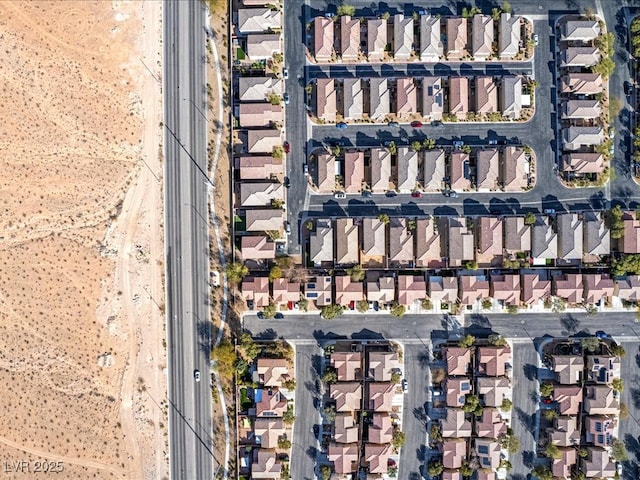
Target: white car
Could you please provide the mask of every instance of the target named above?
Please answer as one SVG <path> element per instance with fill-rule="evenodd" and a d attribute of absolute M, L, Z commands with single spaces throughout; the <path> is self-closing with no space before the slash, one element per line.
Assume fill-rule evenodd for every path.
<path fill-rule="evenodd" d="M 283 77 L 284 79 L 288 79 L 288 70 L 289 69 L 285 68 L 283 70 Z"/>
<path fill-rule="evenodd" d="M 195 371 L 194 369 L 194 378 L 196 382 L 200 382 L 200 371 L 196 369 Z"/>
<path fill-rule="evenodd" d="M 345 199 L 346 197 L 346 196 L 345 192 L 336 192 L 334 195 L 335 198 L 338 199 Z"/>
<path fill-rule="evenodd" d="M 403 393 L 406 394 L 408 393 L 408 381 L 405 379 L 402 380 L 402 385 Z"/>
<path fill-rule="evenodd" d="M 536 45 L 537 46 L 539 42 L 539 38 L 537 34 L 534 34 L 533 37 L 534 45 Z"/>

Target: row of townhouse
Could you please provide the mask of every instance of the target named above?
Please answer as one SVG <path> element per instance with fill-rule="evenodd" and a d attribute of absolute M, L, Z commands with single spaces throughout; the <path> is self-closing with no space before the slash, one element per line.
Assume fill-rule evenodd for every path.
<path fill-rule="evenodd" d="M 329 402 L 335 409 L 335 417 L 327 457 L 332 466 L 334 473 L 341 476 L 349 475 L 364 469 L 372 478 L 387 474 L 393 452 L 391 445 L 398 418 L 394 410 L 394 398 L 399 388 L 392 380 L 393 375 L 401 372 L 401 363 L 397 353 L 385 350 L 384 346 L 376 346 L 374 350 L 347 352 L 336 351 L 331 354 L 330 365 L 336 374 L 337 382 L 329 385 Z"/>
<path fill-rule="evenodd" d="M 612 386 L 613 380 L 620 378 L 621 359 L 611 353 L 607 344 L 601 342 L 598 349 L 594 352 L 575 350 L 569 341 L 554 341 L 548 347 L 551 351 L 548 366 L 553 373 L 553 392 L 550 397 L 552 401 L 549 408 L 557 412 L 552 425 L 544 430 L 546 443 L 557 447 L 559 453 L 551 461 L 551 468 L 554 478 L 565 479 L 573 478 L 572 473 L 583 472 L 585 478 L 610 478 L 616 475 L 616 467 L 610 456 L 610 450 L 617 430 L 620 405 L 618 392 Z M 577 455 L 578 449 L 586 450 L 586 455 Z"/>
<path fill-rule="evenodd" d="M 234 51 L 234 60 L 239 64 L 258 62 L 269 60 L 276 54 L 282 54 L 282 39 L 281 35 L 283 24 L 283 14 L 281 8 L 275 3 L 267 4 L 267 2 L 260 1 L 253 3 L 244 1 L 244 7 L 250 8 L 239 8 L 233 12 L 232 20 L 234 27 L 233 37 Z"/>
<path fill-rule="evenodd" d="M 471 19 L 459 17 L 444 17 L 422 14 L 416 19 L 399 14 L 394 15 L 391 23 L 385 18 L 353 18 L 349 16 L 333 17 L 317 17 L 313 18 L 314 49 L 313 56 L 316 62 L 327 62 L 338 59 L 344 62 L 373 61 L 386 61 L 392 59 L 399 61 L 419 60 L 425 62 L 438 62 L 442 60 L 458 60 L 466 58 L 481 60 L 496 58 L 503 60 L 512 60 L 521 53 L 524 24 L 523 18 L 503 12 L 496 23 L 491 16 L 476 15 Z"/>
<path fill-rule="evenodd" d="M 470 150 L 470 154 L 461 150 L 447 150 L 436 148 L 418 151 L 409 147 L 398 147 L 393 155 L 388 148 L 374 148 L 363 151 L 349 149 L 342 152 L 339 158 L 328 152 L 323 152 L 315 155 L 317 165 L 316 174 L 312 177 L 318 191 L 326 194 L 338 190 L 348 193 L 356 193 L 366 190 L 376 193 L 383 193 L 390 190 L 406 193 L 416 191 L 435 192 L 446 189 L 469 191 L 473 188 L 479 191 L 502 190 L 506 192 L 521 192 L 532 184 L 530 156 L 523 147 L 510 146 L 502 148 L 490 147 Z"/>
<path fill-rule="evenodd" d="M 439 121 L 448 114 L 458 120 L 482 119 L 489 114 L 499 114 L 503 117 L 514 120 L 520 118 L 528 97 L 523 94 L 523 78 L 518 76 L 503 76 L 495 78 L 490 76 L 466 77 L 411 77 L 394 79 L 380 78 L 361 79 L 357 78 L 340 80 L 328 78 L 315 80 L 315 113 L 322 121 L 333 122 L 340 120 L 360 120 L 364 118 L 379 122 L 384 121 L 392 115 L 400 119 L 412 118 L 428 121 Z"/>
<path fill-rule="evenodd" d="M 442 358 L 446 361 L 447 375 L 440 386 L 445 395 L 444 402 L 446 406 L 444 416 L 438 422 L 441 440 L 438 441 L 438 449 L 441 454 L 442 478 L 460 480 L 462 476 L 460 469 L 477 462 L 477 478 L 484 480 L 495 480 L 508 457 L 507 450 L 503 448 L 504 440 L 508 435 L 510 420 L 510 409 L 505 407 L 505 402 L 511 402 L 511 385 L 510 376 L 511 349 L 509 345 L 486 345 L 468 348 L 452 345 L 441 346 Z"/>
<path fill-rule="evenodd" d="M 282 279 L 277 279 L 270 283 L 268 277 L 251 276 L 244 279 L 241 286 L 243 295 L 251 309 L 259 309 L 274 303 L 282 309 L 292 309 L 302 297 L 313 302 L 318 307 L 335 304 L 354 309 L 360 301 L 366 300 L 384 308 L 396 303 L 410 308 L 422 304 L 426 298 L 437 308 L 449 309 L 455 304 L 473 306 L 487 299 L 504 308 L 537 305 L 553 297 L 562 299 L 571 306 L 610 303 L 613 297 L 629 302 L 637 302 L 640 298 L 640 276 L 630 275 L 615 280 L 603 273 L 565 273 L 558 271 L 523 270 L 521 274 L 505 273 L 486 274 L 469 272 L 455 276 L 420 274 L 401 274 L 388 276 L 383 273 L 364 282 L 354 281 L 349 275 L 318 276 L 305 283 Z"/>

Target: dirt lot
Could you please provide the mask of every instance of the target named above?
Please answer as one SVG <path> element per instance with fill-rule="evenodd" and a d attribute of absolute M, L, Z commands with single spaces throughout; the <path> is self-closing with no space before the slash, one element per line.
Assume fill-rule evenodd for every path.
<path fill-rule="evenodd" d="M 7 471 L 5 462 L 28 461 L 32 473 L 38 460 L 58 461 L 64 470 L 57 478 L 90 478 L 159 479 L 167 476 L 164 325 L 161 172 L 160 22 L 161 2 L 16 2 L 0 1 L 0 39 L 4 56 L 0 66 L 3 100 L 0 104 L 0 318 L 0 450 L 3 478 L 34 478 L 24 473 Z"/>

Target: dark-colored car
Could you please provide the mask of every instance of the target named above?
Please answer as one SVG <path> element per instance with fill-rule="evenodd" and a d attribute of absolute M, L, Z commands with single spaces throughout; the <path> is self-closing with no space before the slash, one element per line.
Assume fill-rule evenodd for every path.
<path fill-rule="evenodd" d="M 609 335 L 605 332 L 600 330 L 595 332 L 595 336 L 599 339 L 605 339 L 609 337 Z"/>
<path fill-rule="evenodd" d="M 397 122 L 393 121 L 389 122 L 388 121 L 388 126 L 391 127 L 398 127 L 401 125 Z"/>
<path fill-rule="evenodd" d="M 387 197 L 394 197 L 398 194 L 395 191 L 391 190 L 390 190 L 385 193 L 386 198 Z"/>
<path fill-rule="evenodd" d="M 284 177 L 284 181 L 283 183 L 285 187 L 285 188 L 289 188 L 290 186 L 290 181 L 289 177 Z"/>
<path fill-rule="evenodd" d="M 343 122 L 340 122 L 336 124 L 336 128 L 342 130 L 349 128 L 347 124 Z"/>
<path fill-rule="evenodd" d="M 419 128 L 423 126 L 422 122 L 418 121 L 414 121 L 411 123 L 411 127 L 415 128 Z"/>
<path fill-rule="evenodd" d="M 283 98 L 285 104 L 289 104 L 290 100 L 289 94 L 288 93 L 284 93 Z"/>
<path fill-rule="evenodd" d="M 257 313 L 257 318 L 259 319 L 263 319 L 264 317 L 264 315 L 262 311 L 258 312 Z"/>
<path fill-rule="evenodd" d="M 362 196 L 366 198 L 370 198 L 372 196 L 372 192 L 368 190 L 364 190 L 363 192 L 362 190 Z"/>
<path fill-rule="evenodd" d="M 415 198 L 420 198 L 422 197 L 422 193 L 420 192 L 415 191 L 411 193 L 411 196 Z"/>
<path fill-rule="evenodd" d="M 290 151 L 290 146 L 289 142 L 285 141 L 283 145 L 284 150 L 287 155 Z"/>
<path fill-rule="evenodd" d="M 274 317 L 276 319 L 283 319 L 284 317 L 283 313 L 277 312 Z"/>

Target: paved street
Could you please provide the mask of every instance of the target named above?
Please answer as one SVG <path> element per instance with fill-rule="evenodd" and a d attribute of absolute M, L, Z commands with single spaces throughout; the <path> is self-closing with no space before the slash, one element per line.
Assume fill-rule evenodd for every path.
<path fill-rule="evenodd" d="M 627 353 L 622 359 L 621 369 L 623 378 L 625 381 L 625 387 L 621 394 L 621 402 L 625 403 L 629 409 L 629 418 L 620 422 L 619 431 L 619 438 L 624 442 L 628 452 L 629 460 L 623 464 L 623 480 L 637 480 L 640 476 L 640 375 L 638 371 L 640 367 L 640 354 L 639 350 L 640 342 L 640 338 L 635 339 L 621 342 Z M 638 332 L 638 328 L 633 328 Z"/>

